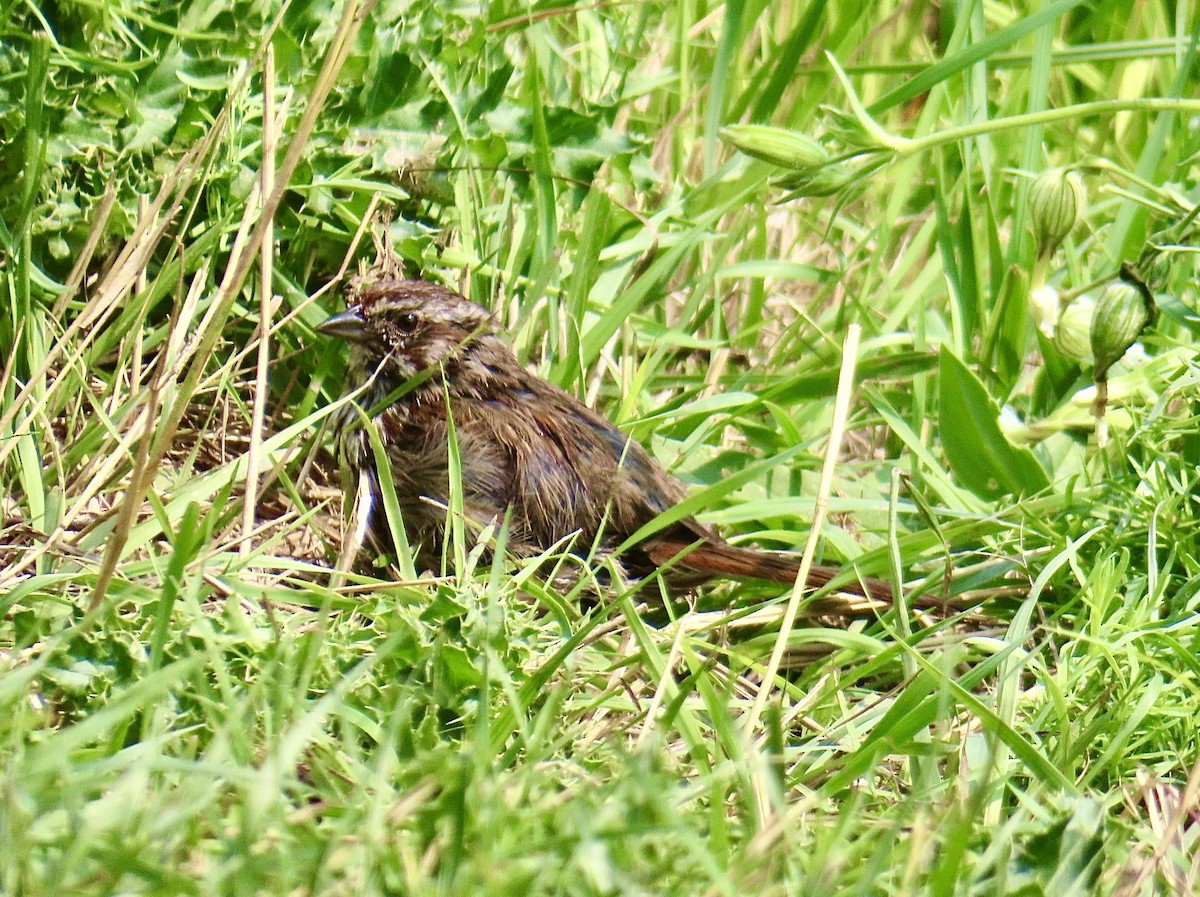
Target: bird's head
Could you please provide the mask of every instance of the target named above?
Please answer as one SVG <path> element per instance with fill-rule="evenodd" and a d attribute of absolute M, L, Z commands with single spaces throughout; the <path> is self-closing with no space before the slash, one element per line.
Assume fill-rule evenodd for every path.
<path fill-rule="evenodd" d="M 448 288 L 421 280 L 382 280 L 351 287 L 346 311 L 334 315 L 316 327 L 318 332 L 344 340 L 352 345 L 351 364 L 355 374 L 365 378 L 378 371 L 392 379 L 404 380 L 427 369 L 449 365 L 473 340 L 496 333 L 499 324 L 488 311 Z"/>

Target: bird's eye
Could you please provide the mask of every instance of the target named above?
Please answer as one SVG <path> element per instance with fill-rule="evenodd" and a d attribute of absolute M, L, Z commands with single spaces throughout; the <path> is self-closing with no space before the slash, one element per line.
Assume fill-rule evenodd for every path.
<path fill-rule="evenodd" d="M 399 316 L 396 322 L 399 329 L 405 333 L 411 333 L 416 329 L 418 322 L 418 318 L 416 314 L 412 313 L 406 313 Z"/>

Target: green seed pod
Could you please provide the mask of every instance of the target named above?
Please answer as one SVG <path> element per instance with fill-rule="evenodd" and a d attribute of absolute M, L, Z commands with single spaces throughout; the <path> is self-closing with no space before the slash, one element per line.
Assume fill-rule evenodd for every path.
<path fill-rule="evenodd" d="M 1129 279 L 1123 279 L 1108 286 L 1097 302 L 1090 329 L 1091 345 L 1095 363 L 1095 376 L 1097 380 L 1104 378 L 1112 364 L 1119 360 L 1152 320 L 1156 310 L 1152 296 L 1143 283 Z"/>
<path fill-rule="evenodd" d="M 1086 193 L 1081 177 L 1075 172 L 1060 168 L 1044 171 L 1035 179 L 1030 192 L 1031 211 L 1038 256 L 1049 256 L 1082 219 L 1086 204 Z"/>
<path fill-rule="evenodd" d="M 772 185 L 789 191 L 789 198 L 816 196 L 826 196 L 839 192 L 857 179 L 855 171 L 844 165 L 839 164 L 825 166 L 813 174 L 790 172 L 771 179 Z"/>
<path fill-rule="evenodd" d="M 1068 304 L 1062 311 L 1058 319 L 1053 338 L 1054 347 L 1064 356 L 1079 361 L 1091 361 L 1093 357 L 1090 341 L 1091 324 L 1094 317 L 1096 304 L 1092 298 L 1086 295 L 1081 295 Z"/>
<path fill-rule="evenodd" d="M 741 152 L 764 161 L 799 172 L 813 173 L 829 162 L 829 154 L 821 144 L 804 134 L 776 127 L 752 124 L 739 124 L 725 127 L 721 131 L 721 137 Z"/>

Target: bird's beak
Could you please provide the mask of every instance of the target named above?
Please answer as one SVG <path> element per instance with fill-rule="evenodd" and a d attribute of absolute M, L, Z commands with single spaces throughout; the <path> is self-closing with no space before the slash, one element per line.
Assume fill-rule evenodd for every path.
<path fill-rule="evenodd" d="M 366 321 L 356 309 L 352 307 L 323 321 L 315 328 L 317 332 L 353 343 L 366 343 L 371 338 L 366 325 Z"/>

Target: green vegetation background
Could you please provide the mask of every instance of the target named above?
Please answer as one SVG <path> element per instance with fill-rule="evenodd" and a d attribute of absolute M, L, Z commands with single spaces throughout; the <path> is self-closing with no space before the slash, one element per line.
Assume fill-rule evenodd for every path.
<path fill-rule="evenodd" d="M 1168 2 L 1052 3 L 566 3 L 74 2 L 6 4 L 0 48 L 0 672 L 0 892 L 15 894 L 1138 894 L 1195 892 L 1198 688 L 1195 289 L 1189 216 L 1197 197 L 1196 9 Z M 610 415 L 695 488 L 694 509 L 737 539 L 799 551 L 809 525 L 847 327 L 863 327 L 849 435 L 841 452 L 820 554 L 940 597 L 950 567 L 956 591 L 992 596 L 977 613 L 891 614 L 846 628 L 801 621 L 759 726 L 745 730 L 783 608 L 777 590 L 725 585 L 690 606 L 642 608 L 616 594 L 593 607 L 517 571 L 463 555 L 452 577 L 396 584 L 385 571 L 337 578 L 342 486 L 328 451 L 327 413 L 342 391 L 344 358 L 311 328 L 341 304 L 339 274 L 375 259 L 384 238 L 409 271 L 446 281 L 498 312 L 525 362 Z M 1028 300 L 1043 279 L 1061 295 L 1099 295 L 1124 262 L 1137 263 L 1157 296 L 1158 319 L 1111 374 L 1108 445 L 1093 437 L 1090 361 L 1055 340 Z M 1080 173 L 1089 197 L 1081 223 L 1039 266 L 1028 192 L 1033 175 L 1063 165 Z M 737 153 L 720 134 L 738 121 L 786 126 L 818 140 L 835 161 L 810 178 Z M 264 139 L 279 174 L 260 215 Z M 257 344 L 265 291 L 271 334 L 264 368 Z M 264 291 L 258 246 L 275 247 Z"/>

